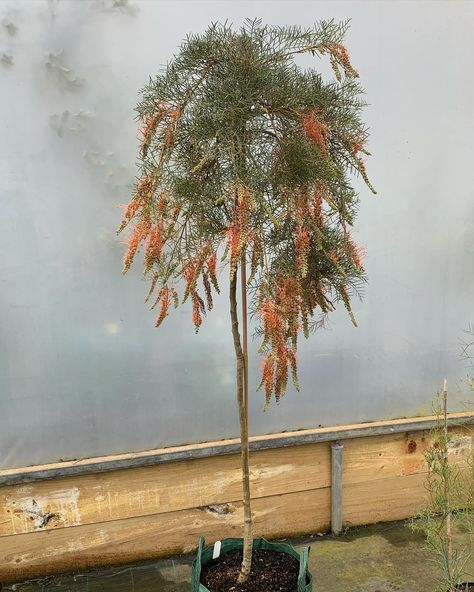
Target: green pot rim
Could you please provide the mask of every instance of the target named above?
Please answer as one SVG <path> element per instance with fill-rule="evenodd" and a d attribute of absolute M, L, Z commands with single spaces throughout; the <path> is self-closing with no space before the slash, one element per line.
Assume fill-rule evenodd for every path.
<path fill-rule="evenodd" d="M 302 547 L 301 552 L 299 552 L 291 545 L 287 543 L 271 542 L 263 538 L 257 538 L 253 540 L 253 550 L 263 549 L 288 554 L 296 559 L 300 562 L 300 572 L 298 584 L 298 592 L 311 592 L 313 579 L 308 567 L 308 563 L 309 547 Z M 204 537 L 200 537 L 199 545 L 197 555 L 192 564 L 192 592 L 210 592 L 200 581 L 201 568 L 212 560 L 214 545 L 204 547 L 205 542 Z M 243 545 L 243 538 L 226 538 L 221 540 L 221 554 L 236 549 L 242 549 Z"/>

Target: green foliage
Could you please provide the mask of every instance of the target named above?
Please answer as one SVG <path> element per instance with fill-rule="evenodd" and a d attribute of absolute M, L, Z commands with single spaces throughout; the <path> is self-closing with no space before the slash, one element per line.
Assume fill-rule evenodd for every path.
<path fill-rule="evenodd" d="M 434 406 L 437 422 L 431 433 L 431 443 L 425 454 L 428 470 L 426 485 L 428 496 L 427 505 L 411 520 L 410 525 L 413 530 L 422 532 L 426 537 L 427 547 L 431 554 L 434 562 L 438 565 L 441 575 L 437 592 L 452 592 L 463 589 L 457 585 L 462 581 L 467 563 L 471 556 L 471 542 L 467 545 L 460 545 L 455 536 L 459 532 L 472 533 L 474 525 L 472 510 L 474 501 L 474 468 L 472 452 L 463 464 L 450 462 L 449 457 L 451 441 L 444 426 L 441 398 L 435 400 Z"/>
<path fill-rule="evenodd" d="M 467 360 L 470 365 L 470 372 L 467 378 L 467 383 L 470 389 L 474 391 L 474 381 L 473 370 L 474 366 L 472 353 L 474 345 L 474 325 L 470 324 L 468 328 L 464 331 L 468 337 L 467 339 L 462 342 L 462 350 L 461 355 L 462 359 Z"/>
<path fill-rule="evenodd" d="M 278 399 L 285 391 L 289 367 L 296 382 L 296 341 L 301 328 L 305 334 L 322 325 L 326 315 L 341 301 L 355 323 L 349 299 L 358 292 L 365 279 L 360 250 L 349 235 L 358 207 L 358 196 L 351 183 L 352 174 L 360 174 L 372 190 L 362 158 L 368 133 L 360 117 L 364 103 L 354 68 L 342 43 L 348 23 L 322 22 L 312 28 L 264 26 L 258 21 L 247 21 L 238 32 L 226 24 L 212 24 L 203 35 L 189 35 L 172 61 L 143 88 L 137 110 L 143 124 L 137 187 L 120 230 L 133 220 L 134 224 L 123 266 L 126 272 L 140 247 L 144 245 L 145 273 L 152 283 L 149 296 L 158 308 L 157 325 L 167 316 L 170 303 L 179 304 L 178 286 L 184 278 L 184 299 L 192 298 L 194 326 L 198 329 L 206 310 L 212 308 L 213 290 L 218 290 L 216 263 L 229 264 L 231 278 L 240 264 L 249 264 L 250 311 L 261 320 L 262 349 L 265 353 L 263 381 L 268 402 L 273 392 Z M 303 69 L 294 61 L 297 54 L 329 57 L 336 79 L 328 82 L 313 69 Z"/>

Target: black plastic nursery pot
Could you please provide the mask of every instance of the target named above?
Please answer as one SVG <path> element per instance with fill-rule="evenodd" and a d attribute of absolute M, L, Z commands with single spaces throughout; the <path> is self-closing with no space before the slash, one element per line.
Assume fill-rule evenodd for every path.
<path fill-rule="evenodd" d="M 474 582 L 463 582 L 458 584 L 457 583 L 456 589 L 460 592 L 473 592 L 474 590 Z"/>
<path fill-rule="evenodd" d="M 308 568 L 309 547 L 303 547 L 299 553 L 296 550 L 292 545 L 284 543 L 273 543 L 261 538 L 253 540 L 253 550 L 267 550 L 279 553 L 287 553 L 299 562 L 299 571 L 297 592 L 312 592 L 313 588 L 312 583 L 312 576 Z M 204 537 L 200 537 L 199 545 L 196 557 L 193 562 L 192 567 L 192 583 L 191 592 L 209 592 L 207 588 L 201 583 L 201 568 L 213 560 L 214 545 L 206 547 Z M 240 538 L 226 538 L 221 541 L 220 555 L 235 550 L 242 550 L 244 541 Z"/>

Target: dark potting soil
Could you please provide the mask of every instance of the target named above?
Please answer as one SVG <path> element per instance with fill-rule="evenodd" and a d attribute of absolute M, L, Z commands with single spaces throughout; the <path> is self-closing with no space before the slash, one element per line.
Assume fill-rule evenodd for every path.
<path fill-rule="evenodd" d="M 460 592 L 474 592 L 474 583 L 472 583 L 467 585 L 458 585 L 456 589 Z"/>
<path fill-rule="evenodd" d="M 288 554 L 265 550 L 254 550 L 252 556 L 252 566 L 249 578 L 245 584 L 237 584 L 242 560 L 242 551 L 234 550 L 224 554 L 202 567 L 201 576 L 201 583 L 211 592 L 297 592 L 297 588 L 299 569 L 299 562 Z"/>

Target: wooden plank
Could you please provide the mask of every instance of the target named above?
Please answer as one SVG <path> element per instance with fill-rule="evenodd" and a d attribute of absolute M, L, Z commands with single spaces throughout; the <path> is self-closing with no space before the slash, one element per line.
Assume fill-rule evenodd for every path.
<path fill-rule="evenodd" d="M 350 484 L 344 489 L 343 498 L 343 513 L 345 526 L 365 525 L 371 523 L 400 520 L 410 517 L 420 510 L 426 498 L 426 491 L 425 486 L 426 474 L 420 473 L 401 477 L 395 477 L 366 482 L 361 482 Z"/>
<path fill-rule="evenodd" d="M 384 436 L 373 438 L 363 438 L 344 442 L 344 484 L 367 482 L 398 476 L 410 475 L 426 471 L 424 454 L 430 442 L 429 432 L 417 432 L 409 434 L 398 434 L 390 436 Z"/>
<path fill-rule="evenodd" d="M 2 489 L 10 495 L 8 504 L 22 497 L 41 508 L 41 495 L 66 513 L 61 527 L 38 526 L 32 511 L 33 521 L 20 519 L 20 532 L 33 528 L 38 531 L 0 536 L 0 580 L 7 582 L 54 573 L 131 562 L 193 550 L 200 534 L 205 534 L 209 542 L 225 536 L 240 536 L 242 517 L 238 457 L 226 456 L 113 472 L 106 475 L 92 475 L 31 484 L 25 496 L 25 485 Z M 345 441 L 344 446 L 344 482 L 343 505 L 345 526 L 406 518 L 421 508 L 426 494 L 423 452 L 428 444 L 427 434 L 413 433 Z M 327 444 L 312 444 L 289 449 L 263 451 L 252 454 L 255 533 L 269 537 L 282 537 L 313 533 L 328 528 L 330 520 L 329 455 Z M 460 463 L 472 447 L 472 428 L 462 428 L 451 445 L 451 458 Z M 3 514 L 2 528 L 16 529 L 19 525 Z M 82 521 L 70 515 L 79 510 L 91 523 L 74 526 Z M 0 503 L 0 512 L 5 508 L 5 496 Z M 188 504 L 203 506 L 177 509 Z M 115 492 L 118 500 L 107 501 Z M 269 491 L 286 493 L 268 495 Z M 70 493 L 75 486 L 78 492 Z"/>
<path fill-rule="evenodd" d="M 242 488 L 241 481 L 240 456 L 235 455 L 214 458 L 191 460 L 157 466 L 111 472 L 104 475 L 91 475 L 58 479 L 7 487 L 0 489 L 0 532 L 1 536 L 82 525 L 139 516 L 158 514 L 198 507 L 240 501 Z M 330 461 L 329 444 L 324 444 L 302 446 L 294 449 L 271 450 L 251 453 L 251 468 L 250 472 L 252 497 L 257 498 L 330 486 Z"/>
<path fill-rule="evenodd" d="M 157 466 L 117 471 L 104 474 L 64 478 L 0 488 L 0 536 L 61 528 L 162 513 L 239 501 L 241 496 L 240 458 L 236 454 L 208 459 L 189 460 Z M 258 498 L 328 487 L 330 483 L 330 456 L 328 443 L 320 443 L 251 453 L 251 482 L 252 498 Z M 343 484 L 359 483 L 425 472 L 424 453 L 429 442 L 429 434 L 416 432 L 412 434 L 399 434 L 346 441 L 344 445 L 344 467 Z"/>
<path fill-rule="evenodd" d="M 227 536 L 241 536 L 243 516 L 241 503 L 227 505 L 217 510 L 203 509 L 194 509 L 83 526 L 5 537 L 0 538 L 0 580 L 5 583 L 56 573 L 84 570 L 98 566 L 120 564 L 193 551 L 196 547 L 199 535 L 204 534 L 208 543 Z M 329 528 L 330 515 L 329 488 L 320 489 L 258 499 L 254 501 L 255 535 L 276 538 L 312 533 Z"/>
<path fill-rule="evenodd" d="M 381 458 L 386 457 L 388 462 L 397 467 L 398 476 L 387 476 L 386 466 L 381 466 L 371 477 L 367 473 L 372 463 L 363 463 L 363 447 L 360 457 L 356 460 L 356 450 L 352 451 L 354 456 L 349 459 L 350 464 L 347 471 L 343 491 L 343 509 L 344 525 L 349 526 L 404 519 L 413 515 L 422 509 L 427 500 L 428 494 L 426 487 L 427 472 L 423 458 L 417 460 L 416 456 L 429 444 L 428 437 L 411 434 L 407 434 L 405 440 L 405 455 L 392 456 L 381 451 Z M 449 452 L 449 461 L 470 472 L 470 462 L 472 446 L 472 429 L 467 430 L 452 430 L 450 435 L 451 441 Z M 365 446 L 372 448 L 377 442 L 368 443 Z M 414 449 L 418 438 L 420 440 L 418 449 Z M 362 467 L 358 472 L 357 463 Z"/>
<path fill-rule="evenodd" d="M 0 538 L 0 579 L 6 583 L 47 574 L 85 570 L 98 566 L 120 564 L 193 551 L 200 534 L 205 534 L 208 543 L 226 536 L 241 536 L 242 508 L 240 502 L 212 508 L 183 510 L 175 512 L 41 532 L 5 537 Z M 350 484 L 346 488 L 344 495 L 345 526 L 357 525 L 378 521 L 400 520 L 414 514 L 422 506 L 426 493 L 424 486 L 425 474 L 420 473 L 411 475 Z M 255 535 L 273 538 L 310 534 L 328 529 L 330 517 L 330 488 L 325 488 L 254 500 Z"/>
<path fill-rule="evenodd" d="M 343 478 L 344 484 L 367 482 L 399 476 L 406 476 L 426 472 L 425 453 L 431 442 L 430 432 L 412 432 L 414 433 L 397 434 L 392 436 L 370 437 L 344 442 L 344 473 Z M 450 460 L 457 463 L 465 462 L 466 456 L 472 449 L 472 437 L 474 433 L 474 428 L 470 427 L 454 427 L 450 429 L 450 437 L 452 441 L 452 450 L 450 454 Z"/>
<path fill-rule="evenodd" d="M 239 439 L 230 439 L 216 442 L 210 442 L 137 452 L 106 456 L 26 467 L 0 470 L 0 486 L 23 483 L 66 476 L 90 474 L 166 463 L 192 459 L 204 458 L 239 453 Z M 435 425 L 436 419 L 435 415 L 422 417 L 382 421 L 325 428 L 311 429 L 250 437 L 250 446 L 253 451 L 295 446 L 320 442 L 326 442 L 415 431 L 429 430 Z M 474 412 L 463 412 L 450 414 L 448 421 L 451 426 L 474 424 Z"/>

